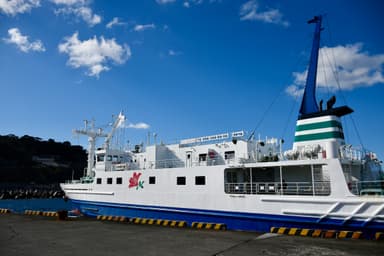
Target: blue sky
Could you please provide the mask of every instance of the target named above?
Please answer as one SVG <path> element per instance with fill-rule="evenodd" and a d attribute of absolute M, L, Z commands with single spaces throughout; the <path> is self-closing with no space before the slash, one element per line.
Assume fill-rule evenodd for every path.
<path fill-rule="evenodd" d="M 318 99 L 327 100 L 333 93 L 338 97 L 337 106 L 347 104 L 355 110 L 351 117 L 344 118 L 344 130 L 349 144 L 362 144 L 384 157 L 383 113 L 384 105 L 384 38 L 382 29 L 384 4 L 380 1 L 327 1 L 271 1 L 189 0 L 98 1 L 80 0 L 0 0 L 0 64 L 1 90 L 0 113 L 1 119 L 0 134 L 30 135 L 43 138 L 84 144 L 85 140 L 72 136 L 72 129 L 82 127 L 83 120 L 95 118 L 98 125 L 111 122 L 111 115 L 123 110 L 128 119 L 126 133 L 132 143 L 143 141 L 148 132 L 157 133 L 158 139 L 168 142 L 186 138 L 240 130 L 251 131 L 257 127 L 256 135 L 285 138 L 287 149 L 291 147 L 310 50 L 314 27 L 305 22 L 316 14 L 326 14 L 322 36 L 322 55 L 318 75 Z M 335 83 L 332 66 L 337 66 L 339 84 Z"/>

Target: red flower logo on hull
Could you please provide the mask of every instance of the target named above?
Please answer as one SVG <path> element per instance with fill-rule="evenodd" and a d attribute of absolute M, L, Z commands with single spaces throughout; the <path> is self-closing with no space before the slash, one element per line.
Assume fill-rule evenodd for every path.
<path fill-rule="evenodd" d="M 136 187 L 136 191 L 137 190 L 140 188 L 145 188 L 143 187 L 144 181 L 139 181 L 141 174 L 142 173 L 138 173 L 134 172 L 132 177 L 129 180 L 129 188 Z"/>

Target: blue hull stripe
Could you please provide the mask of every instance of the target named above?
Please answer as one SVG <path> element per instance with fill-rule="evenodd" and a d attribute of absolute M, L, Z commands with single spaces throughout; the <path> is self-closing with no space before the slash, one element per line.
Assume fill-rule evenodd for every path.
<path fill-rule="evenodd" d="M 269 232 L 271 226 L 280 227 L 289 227 L 327 229 L 358 231 L 363 231 L 369 236 L 380 230 L 384 230 L 384 222 L 373 221 L 368 223 L 352 220 L 345 222 L 342 219 L 330 218 L 321 219 L 312 217 L 292 216 L 282 215 L 223 211 L 183 208 L 168 207 L 149 205 L 124 204 L 116 203 L 100 202 L 76 200 L 72 200 L 73 205 L 78 208 L 86 215 L 94 217 L 100 215 L 117 216 L 136 217 L 160 219 L 179 220 L 185 220 L 190 224 L 194 221 L 218 223 L 222 223 L 226 224 L 228 229 L 237 230 L 243 230 Z"/>

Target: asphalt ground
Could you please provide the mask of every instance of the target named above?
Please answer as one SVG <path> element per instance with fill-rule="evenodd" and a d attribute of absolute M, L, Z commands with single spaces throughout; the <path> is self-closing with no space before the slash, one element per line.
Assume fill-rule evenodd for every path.
<path fill-rule="evenodd" d="M 0 214 L 0 256 L 7 256 L 35 255 L 42 256 L 46 255 L 53 256 L 67 255 L 74 256 L 79 255 L 83 256 L 132 255 L 136 256 L 149 255 L 180 255 L 184 256 L 215 255 L 225 256 L 230 255 L 261 255 L 265 256 L 274 255 L 317 255 L 384 255 L 384 241 L 354 240 L 348 240 L 302 237 L 272 234 L 265 234 L 248 232 L 232 231 L 197 230 L 189 228 L 166 227 L 125 223 L 120 223 L 84 218 L 78 220 L 60 221 L 53 217 L 33 216 L 10 214 Z"/>

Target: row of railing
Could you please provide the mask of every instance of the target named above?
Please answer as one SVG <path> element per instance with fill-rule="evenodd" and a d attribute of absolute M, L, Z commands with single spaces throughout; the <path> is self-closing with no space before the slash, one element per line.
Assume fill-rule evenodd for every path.
<path fill-rule="evenodd" d="M 282 182 L 251 182 L 231 183 L 225 182 L 225 192 L 229 194 L 268 194 L 291 195 L 314 195 L 325 196 L 330 195 L 330 181 L 322 181 L 320 182 Z"/>
<path fill-rule="evenodd" d="M 250 161 L 243 158 L 238 158 L 224 159 L 217 157 L 215 158 L 211 158 L 205 161 L 182 161 L 179 159 L 168 159 L 153 161 L 149 161 L 139 168 L 136 164 L 128 163 L 123 163 L 110 165 L 107 169 L 107 171 L 121 171 L 135 169 L 153 169 L 176 168 L 184 168 L 202 166 L 209 166 L 222 165 L 226 164 L 233 165 L 242 164 L 250 162 Z"/>
<path fill-rule="evenodd" d="M 184 168 L 202 166 L 208 166 L 223 165 L 227 164 L 232 165 L 242 165 L 240 164 L 268 161 L 287 160 L 288 158 L 282 156 L 272 155 L 275 157 L 264 157 L 257 160 L 254 158 L 249 156 L 232 158 L 224 159 L 222 156 L 218 156 L 211 158 L 207 156 L 206 160 L 193 161 L 190 159 L 183 160 L 178 158 L 158 160 L 154 161 L 150 161 L 143 163 L 140 167 L 136 164 L 130 163 L 126 163 L 114 164 L 109 167 L 107 171 L 118 171 L 134 169 L 152 169 L 175 168 Z M 350 160 L 357 160 L 359 161 L 363 159 L 365 155 L 362 150 L 348 147 L 340 147 L 340 158 Z M 312 156 L 308 156 L 303 153 L 299 153 L 294 159 L 296 160 L 311 159 L 318 159 L 325 156 L 318 156 L 322 154 L 320 153 Z"/>
<path fill-rule="evenodd" d="M 65 183 L 68 184 L 80 184 L 89 183 L 93 183 L 93 177 L 85 176 L 83 177 L 78 180 L 73 180 L 75 179 L 70 180 L 66 180 Z"/>
<path fill-rule="evenodd" d="M 384 180 L 376 180 L 372 181 L 356 181 L 349 183 L 348 184 L 350 190 L 353 194 L 363 196 L 369 196 L 373 195 L 377 196 L 384 195 Z"/>
<path fill-rule="evenodd" d="M 349 146 L 343 146 L 341 147 L 340 148 L 340 158 L 348 160 L 359 161 L 361 161 L 364 157 L 364 150 L 357 148 L 356 148 Z"/>

